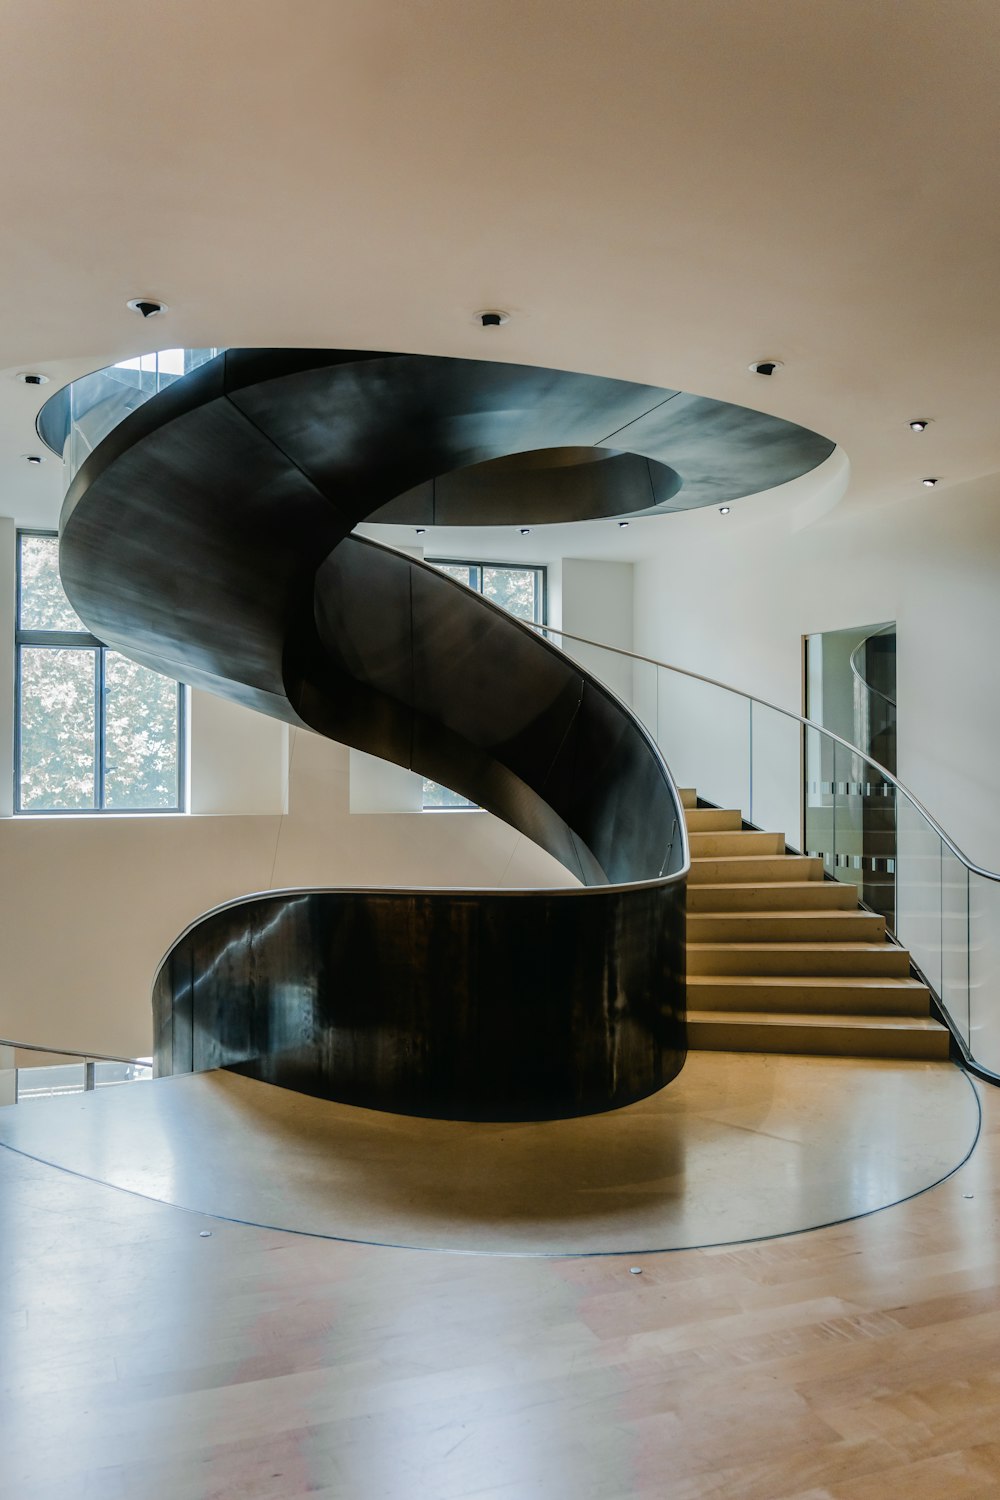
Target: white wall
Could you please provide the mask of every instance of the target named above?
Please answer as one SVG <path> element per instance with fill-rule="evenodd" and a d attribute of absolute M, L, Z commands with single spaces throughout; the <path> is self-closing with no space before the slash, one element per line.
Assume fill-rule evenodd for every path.
<path fill-rule="evenodd" d="M 919 492 L 907 503 L 868 510 L 857 503 L 797 532 L 780 515 L 756 525 L 751 500 L 724 519 L 713 510 L 671 517 L 671 550 L 635 564 L 635 649 L 744 688 L 801 713 L 801 636 L 890 618 L 897 620 L 898 773 L 975 861 L 1000 869 L 1000 797 L 997 792 L 1000 735 L 1000 476 L 990 476 L 958 487 Z M 737 754 L 745 753 L 745 715 L 733 708 L 726 733 Z"/>
<path fill-rule="evenodd" d="M 151 1044 L 149 993 L 153 972 L 164 951 L 189 922 L 219 902 L 257 890 L 292 885 L 352 886 L 553 885 L 572 883 L 562 866 L 488 814 L 351 816 L 349 809 L 348 751 L 303 730 L 291 731 L 288 814 L 0 818 L 0 904 L 4 964 L 0 976 L 0 1035 L 40 1044 L 130 1054 L 148 1054 Z M 247 754 L 252 763 L 258 751 L 247 735 Z"/>
<path fill-rule="evenodd" d="M 571 634 L 629 651 L 633 644 L 633 565 L 629 562 L 597 561 L 590 559 L 563 558 L 561 565 L 561 628 Z M 632 663 L 566 640 L 565 648 L 585 668 L 595 673 L 627 703 L 633 703 L 633 672 Z M 556 635 L 556 644 L 563 644 Z"/>
<path fill-rule="evenodd" d="M 351 812 L 349 750 L 202 692 L 189 694 L 190 814 L 12 817 L 14 524 L 0 518 L 0 800 L 0 881 L 0 1035 L 36 1044 L 144 1055 L 151 1047 L 149 990 L 161 955 L 188 923 L 218 903 L 258 890 L 288 886 L 541 886 L 574 883 L 563 867 L 498 820 L 484 813 L 435 815 L 404 811 L 375 817 Z"/>
<path fill-rule="evenodd" d="M 420 777 L 196 691 L 189 698 L 191 764 L 190 815 L 0 818 L 0 916 L 4 957 L 0 986 L 0 1035 L 47 1045 L 142 1055 L 151 1045 L 149 986 L 159 958 L 187 923 L 222 901 L 254 891 L 287 886 L 546 886 L 572 883 L 572 877 L 540 849 L 485 812 L 428 814 L 419 811 Z M 628 648 L 632 629 L 632 564 L 569 560 L 550 566 L 549 611 L 575 632 Z M 0 711 L 0 783 L 9 796 L 13 703 L 13 612 L 0 610 Z M 0 598 L 13 598 L 14 527 L 0 521 Z M 629 697 L 629 680 L 612 684 Z"/>

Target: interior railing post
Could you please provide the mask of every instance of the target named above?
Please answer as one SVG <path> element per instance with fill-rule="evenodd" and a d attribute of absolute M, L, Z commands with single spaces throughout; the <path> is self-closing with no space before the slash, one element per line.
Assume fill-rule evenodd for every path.
<path fill-rule="evenodd" d="M 971 871 L 966 866 L 966 961 L 967 1007 L 967 1026 L 968 1030 L 966 1043 L 970 1056 L 972 1055 L 972 1019 L 971 948 Z"/>
<path fill-rule="evenodd" d="M 749 791 L 748 795 L 749 801 L 749 823 L 754 824 L 754 771 L 753 748 L 753 699 L 748 701 L 748 771 Z"/>

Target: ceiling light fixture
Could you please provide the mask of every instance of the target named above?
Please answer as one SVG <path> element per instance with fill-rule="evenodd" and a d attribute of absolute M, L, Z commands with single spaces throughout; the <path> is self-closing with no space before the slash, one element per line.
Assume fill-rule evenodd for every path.
<path fill-rule="evenodd" d="M 525 527 L 520 529 L 520 535 L 525 536 L 530 534 L 530 528 Z"/>
<path fill-rule="evenodd" d="M 939 481 L 937 477 L 927 477 L 922 480 L 923 487 L 934 488 Z"/>
<path fill-rule="evenodd" d="M 20 372 L 14 377 L 18 382 L 28 386 L 39 386 L 49 383 L 50 377 L 43 374 L 31 372 Z"/>
<path fill-rule="evenodd" d="M 719 513 L 724 516 L 729 514 L 731 509 L 729 505 L 724 505 L 719 507 Z"/>
<path fill-rule="evenodd" d="M 629 523 L 626 519 L 618 522 L 619 527 L 623 529 L 628 527 Z"/>
<path fill-rule="evenodd" d="M 483 327 L 501 327 L 510 321 L 510 314 L 504 310 L 496 309 L 481 309 L 474 314 L 475 319 Z"/>
<path fill-rule="evenodd" d="M 128 300 L 126 305 L 129 309 L 137 313 L 145 320 L 168 311 L 168 305 L 150 297 L 137 297 Z"/>
<path fill-rule="evenodd" d="M 37 454 L 24 454 L 23 457 L 28 464 L 35 466 L 41 465 L 45 460 L 43 455 Z"/>
<path fill-rule="evenodd" d="M 750 372 L 761 376 L 770 377 L 774 375 L 779 369 L 783 368 L 783 361 L 776 359 L 764 359 L 751 363 L 748 367 Z"/>
<path fill-rule="evenodd" d="M 918 433 L 925 431 L 929 424 L 930 419 L 915 419 L 908 423 L 909 427 L 913 432 Z"/>
<path fill-rule="evenodd" d="M 423 535 L 427 532 L 425 527 L 416 527 L 415 530 L 417 536 Z"/>

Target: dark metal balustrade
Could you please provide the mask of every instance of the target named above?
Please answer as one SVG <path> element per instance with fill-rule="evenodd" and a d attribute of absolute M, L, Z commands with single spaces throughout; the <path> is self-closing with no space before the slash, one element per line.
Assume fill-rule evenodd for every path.
<path fill-rule="evenodd" d="M 684 882 L 689 862 L 680 799 L 653 740 L 632 713 L 597 680 L 528 628 L 420 561 L 350 534 L 363 518 L 460 523 L 569 519 L 574 487 L 443 481 L 505 455 L 615 444 L 645 481 L 638 496 L 623 464 L 598 481 L 581 466 L 578 515 L 678 509 L 730 499 L 805 473 L 833 449 L 826 439 L 759 413 L 626 382 L 520 366 L 375 352 L 230 350 L 133 411 L 84 461 L 68 492 L 61 525 L 62 578 L 75 609 L 98 637 L 148 666 L 405 766 L 463 793 L 557 856 L 583 887 L 541 891 L 300 891 L 260 893 L 207 914 L 175 943 L 156 976 L 156 1065 L 161 1074 L 226 1065 L 276 1083 L 369 1106 L 443 1116 L 532 1119 L 605 1109 L 658 1090 L 684 1063 Z"/>

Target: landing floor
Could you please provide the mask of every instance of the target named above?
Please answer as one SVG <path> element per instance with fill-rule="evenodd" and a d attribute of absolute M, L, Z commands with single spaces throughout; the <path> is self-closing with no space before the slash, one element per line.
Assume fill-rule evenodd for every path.
<path fill-rule="evenodd" d="M 608 1114 L 558 1122 L 494 1125 L 424 1120 L 341 1106 L 221 1071 L 26 1103 L 0 1114 L 0 1141 L 37 1158 L 171 1204 L 243 1222 L 382 1244 L 482 1252 L 579 1254 L 686 1248 L 756 1239 L 830 1224 L 895 1203 L 939 1181 L 967 1157 L 979 1127 L 978 1097 L 968 1077 L 950 1064 L 693 1052 L 679 1078 L 653 1098 Z"/>
<path fill-rule="evenodd" d="M 984 1131 L 970 1160 L 944 1183 L 901 1205 L 839 1226 L 735 1248 L 582 1258 L 444 1254 L 343 1243 L 223 1222 L 102 1186 L 0 1148 L 0 1495 L 25 1500 L 274 1500 L 307 1495 L 332 1500 L 878 1500 L 995 1496 L 1000 1486 L 1000 1091 L 983 1088 Z M 799 1060 L 801 1082 L 821 1074 L 821 1060 Z M 892 1091 L 893 1065 L 873 1064 Z"/>

